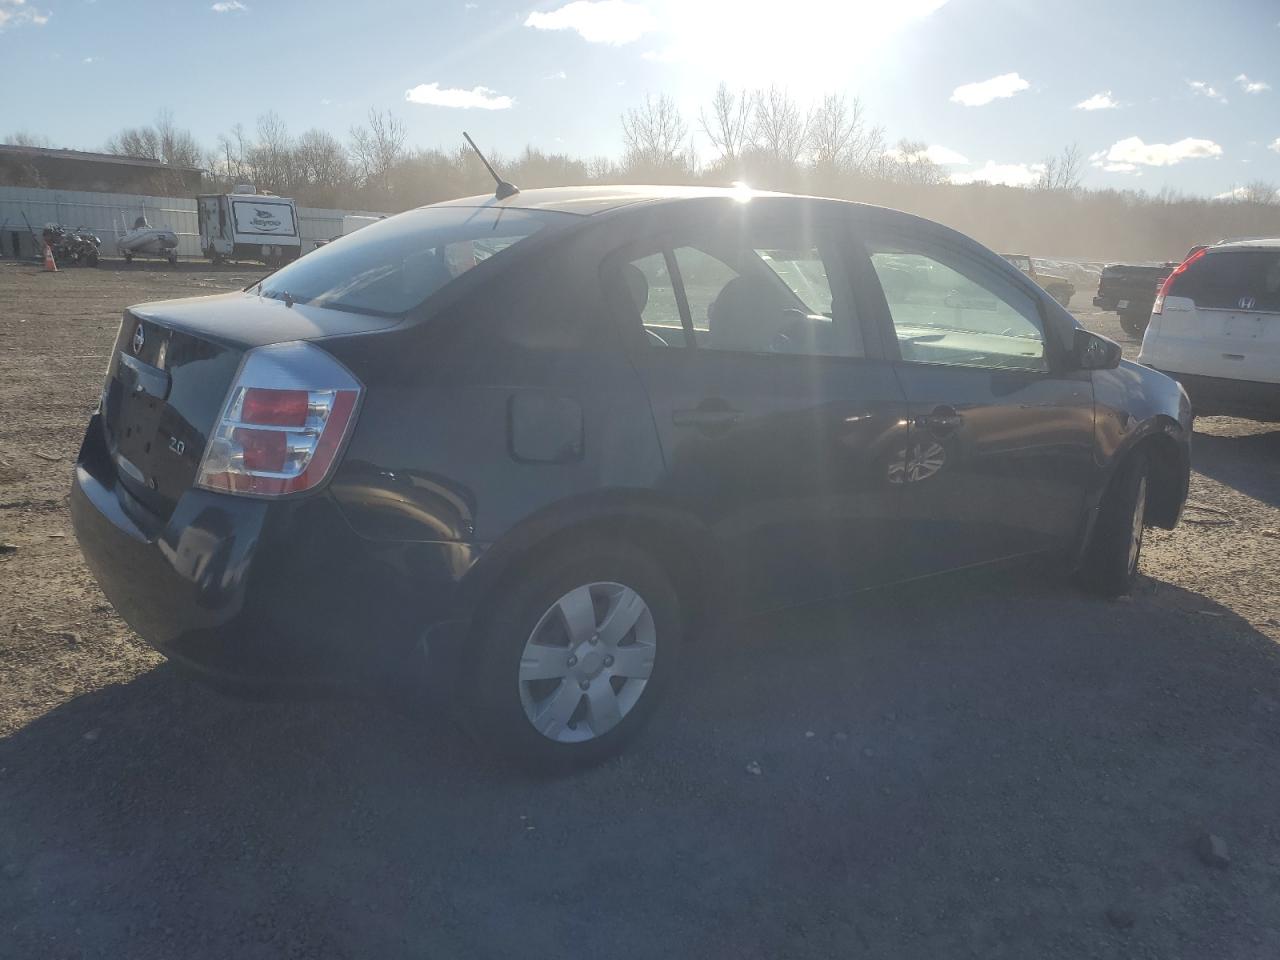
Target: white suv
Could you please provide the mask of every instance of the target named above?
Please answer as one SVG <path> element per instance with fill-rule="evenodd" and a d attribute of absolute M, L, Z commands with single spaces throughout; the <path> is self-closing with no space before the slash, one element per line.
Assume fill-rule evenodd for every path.
<path fill-rule="evenodd" d="M 1173 271 L 1159 289 L 1138 361 L 1173 376 L 1185 386 L 1197 415 L 1223 414 L 1280 422 L 1280 239 L 1226 242 L 1199 249 Z"/>

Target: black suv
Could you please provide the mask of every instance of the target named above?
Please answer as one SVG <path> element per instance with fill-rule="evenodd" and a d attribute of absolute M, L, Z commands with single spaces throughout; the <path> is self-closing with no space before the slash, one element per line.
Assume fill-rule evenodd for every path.
<path fill-rule="evenodd" d="M 484 736 L 524 762 L 564 766 L 612 753 L 641 724 L 674 671 L 694 615 L 727 588 L 738 612 L 771 608 L 1011 557 L 1050 552 L 1103 593 L 1122 593 L 1135 573 L 1144 525 L 1174 526 L 1187 493 L 1191 423 L 1186 395 L 1166 376 L 1121 360 L 1117 345 L 1081 329 L 1051 297 L 997 255 L 949 229 L 902 213 L 843 202 L 728 190 L 589 187 L 465 199 L 406 212 L 336 241 L 235 294 L 136 306 L 125 313 L 100 403 L 78 457 L 71 503 L 78 540 L 105 593 L 139 634 L 173 659 L 215 678 L 277 682 L 415 676 L 467 692 L 462 706 Z"/>

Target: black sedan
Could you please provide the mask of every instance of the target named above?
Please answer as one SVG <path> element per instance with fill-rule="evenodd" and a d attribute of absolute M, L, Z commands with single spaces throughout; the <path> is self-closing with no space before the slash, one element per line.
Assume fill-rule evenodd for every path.
<path fill-rule="evenodd" d="M 758 611 L 1014 557 L 1047 553 L 1101 594 L 1124 593 L 1135 575 L 1145 525 L 1176 525 L 1187 493 L 1191 418 L 1186 394 L 1166 376 L 1122 360 L 1117 345 L 1082 329 L 1051 297 L 997 255 L 951 229 L 902 213 L 844 202 L 727 190 L 591 186 L 465 199 L 406 212 L 334 242 L 235 294 L 143 305 L 125 311 L 102 396 L 78 458 L 70 504 L 82 551 L 110 600 L 140 635 L 177 662 L 220 681 L 279 683 L 417 678 L 434 696 L 451 690 L 481 736 L 517 760 L 548 768 L 587 762 L 613 753 L 639 728 L 679 666 L 683 646 L 711 604 Z"/>

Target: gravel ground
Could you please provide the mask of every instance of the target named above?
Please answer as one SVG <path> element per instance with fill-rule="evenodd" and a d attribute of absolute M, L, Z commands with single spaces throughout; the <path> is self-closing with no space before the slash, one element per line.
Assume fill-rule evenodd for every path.
<path fill-rule="evenodd" d="M 447 722 L 413 722 L 383 702 L 347 698 L 284 703 L 236 701 L 180 678 L 112 613 L 79 559 L 66 512 L 67 478 L 123 306 L 136 301 L 232 289 L 254 275 L 196 265 L 66 270 L 55 275 L 0 262 L 0 540 L 17 548 L 0 561 L 0 957 L 788 957 L 1277 957 L 1280 939 L 1280 429 L 1221 417 L 1198 424 L 1191 504 L 1181 528 L 1149 537 L 1140 587 L 1131 599 L 1102 603 L 1035 571 L 973 573 L 736 624 L 695 647 L 679 689 L 627 756 L 571 779 L 536 782 L 482 762 Z M 1110 315 L 1081 311 L 1083 322 L 1137 350 Z M 1225 864 L 1196 847 L 1210 833 L 1225 843 Z"/>

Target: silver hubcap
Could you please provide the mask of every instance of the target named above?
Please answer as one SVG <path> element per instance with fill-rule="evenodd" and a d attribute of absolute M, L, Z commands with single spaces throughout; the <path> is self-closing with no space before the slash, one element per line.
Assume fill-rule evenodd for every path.
<path fill-rule="evenodd" d="M 1129 556 L 1129 569 L 1131 573 L 1136 570 L 1143 538 L 1143 533 L 1145 525 L 1145 512 L 1147 485 L 1147 480 L 1144 475 L 1139 482 L 1134 510 L 1133 512 Z"/>
<path fill-rule="evenodd" d="M 614 582 L 597 582 L 571 589 L 543 614 L 526 642 L 519 666 L 519 693 L 527 719 L 545 737 L 560 742 L 583 742 L 603 735 L 617 725 L 638 702 L 653 671 L 657 639 L 652 613 L 643 599 L 633 589 Z"/>

